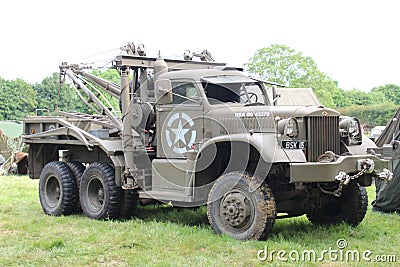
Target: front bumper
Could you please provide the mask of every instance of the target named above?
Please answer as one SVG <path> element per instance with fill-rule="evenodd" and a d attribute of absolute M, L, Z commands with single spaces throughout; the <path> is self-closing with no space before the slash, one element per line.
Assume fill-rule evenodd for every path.
<path fill-rule="evenodd" d="M 301 182 L 305 183 L 314 182 L 332 182 L 336 181 L 335 177 L 337 177 L 339 173 L 343 172 L 347 174 L 353 174 L 357 173 L 361 170 L 360 161 L 367 159 L 373 160 L 375 164 L 373 171 L 367 176 L 371 177 L 369 179 L 381 172 L 385 169 L 392 171 L 392 160 L 381 159 L 374 155 L 355 155 L 353 156 L 340 156 L 337 160 L 333 162 L 321 163 L 317 162 L 295 163 L 290 163 L 290 168 L 291 182 Z"/>

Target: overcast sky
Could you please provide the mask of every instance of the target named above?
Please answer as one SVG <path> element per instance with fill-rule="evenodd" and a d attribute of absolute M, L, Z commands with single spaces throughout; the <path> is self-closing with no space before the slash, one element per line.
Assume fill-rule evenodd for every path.
<path fill-rule="evenodd" d="M 21 78 L 31 83 L 39 82 L 45 77 L 58 70 L 59 65 L 63 60 L 72 63 L 85 63 L 95 61 L 95 66 L 102 66 L 120 52 L 116 49 L 130 41 L 145 45 L 150 56 L 156 56 L 159 49 L 164 58 L 181 55 L 186 48 L 192 51 L 209 50 L 217 61 L 226 62 L 230 65 L 241 66 L 259 49 L 274 44 L 284 44 L 313 58 L 320 69 L 333 79 L 338 81 L 341 88 L 346 89 L 358 88 L 366 91 L 378 86 L 390 83 L 400 85 L 400 75 L 398 65 L 400 61 L 399 13 L 400 9 L 400 1 L 393 0 L 387 1 L 355 0 L 315 1 L 307 0 L 269 1 L 219 1 L 215 0 L 187 1 L 137 1 L 133 0 L 123 1 L 84 0 L 52 1 L 37 0 L 33 1 L 14 0 L 0 2 L 1 43 L 0 48 L 0 77 L 7 79 Z M 92 56 L 110 50 L 112 52 Z"/>

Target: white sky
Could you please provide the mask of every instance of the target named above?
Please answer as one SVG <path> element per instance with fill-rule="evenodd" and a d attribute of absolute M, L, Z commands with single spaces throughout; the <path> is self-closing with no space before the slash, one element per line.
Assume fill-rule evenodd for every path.
<path fill-rule="evenodd" d="M 187 1 L 136 1 L 70 0 L 66 1 L 24 0 L 6 1 L 0 2 L 0 77 L 7 79 L 21 78 L 31 83 L 39 82 L 45 77 L 57 71 L 60 62 L 79 63 L 102 59 L 112 59 L 119 51 L 92 57 L 88 56 L 118 48 L 129 41 L 146 46 L 149 56 L 156 56 L 159 49 L 163 57 L 181 55 L 186 48 L 192 51 L 209 50 L 216 61 L 226 62 L 230 65 L 241 66 L 259 49 L 274 44 L 284 44 L 313 58 L 321 70 L 339 82 L 339 86 L 344 89 L 356 88 L 367 91 L 374 87 L 390 83 L 400 85 L 400 75 L 398 67 L 400 60 L 399 16 L 400 0 L 363 1 L 355 0 L 315 1 L 309 0 L 219 1 L 215 0 Z"/>

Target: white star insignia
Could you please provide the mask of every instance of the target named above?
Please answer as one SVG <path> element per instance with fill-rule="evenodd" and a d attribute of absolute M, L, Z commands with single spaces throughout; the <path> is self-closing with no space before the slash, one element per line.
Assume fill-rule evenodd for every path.
<path fill-rule="evenodd" d="M 175 137 L 174 144 L 178 143 L 177 142 L 181 141 L 186 145 L 187 143 L 185 137 L 186 133 L 190 130 L 188 129 L 183 128 L 181 120 L 180 119 L 177 128 L 171 128 L 171 131 L 174 133 Z"/>

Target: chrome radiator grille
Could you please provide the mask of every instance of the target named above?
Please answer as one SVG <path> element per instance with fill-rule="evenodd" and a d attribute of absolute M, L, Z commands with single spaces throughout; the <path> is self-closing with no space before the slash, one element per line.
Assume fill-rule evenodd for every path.
<path fill-rule="evenodd" d="M 319 117 L 306 117 L 307 125 L 307 160 L 313 162 L 317 161 L 318 157 L 322 154 L 327 151 L 331 151 L 336 154 L 340 154 L 340 147 L 339 124 L 339 116 L 321 116 Z"/>

